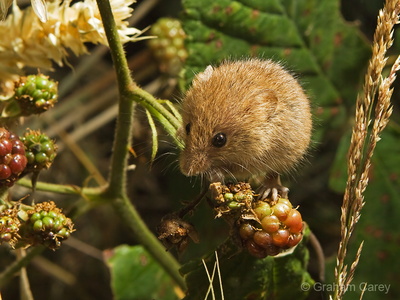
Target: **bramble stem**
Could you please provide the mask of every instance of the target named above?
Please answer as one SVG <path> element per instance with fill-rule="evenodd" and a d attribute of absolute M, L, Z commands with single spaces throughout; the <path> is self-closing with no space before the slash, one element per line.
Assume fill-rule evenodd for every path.
<path fill-rule="evenodd" d="M 174 116 L 165 109 L 161 109 L 159 104 L 156 99 L 149 94 L 138 87 L 131 77 L 124 51 L 120 40 L 110 4 L 108 0 L 97 0 L 97 2 L 102 19 L 110 50 L 116 72 L 119 90 L 119 110 L 117 121 L 111 164 L 111 168 L 108 181 L 109 185 L 107 189 L 103 195 L 108 197 L 123 220 L 129 226 L 138 242 L 145 247 L 148 252 L 157 260 L 183 290 L 185 287 L 185 283 L 179 272 L 180 265 L 170 253 L 166 251 L 160 242 L 152 233 L 143 221 L 135 208 L 129 200 L 126 194 L 126 173 L 127 159 L 129 154 L 128 148 L 131 143 L 133 114 L 136 103 L 142 104 L 153 114 L 158 111 L 154 116 L 163 122 L 162 124 L 170 123 L 168 126 L 169 130 L 176 129 L 179 123 Z"/>

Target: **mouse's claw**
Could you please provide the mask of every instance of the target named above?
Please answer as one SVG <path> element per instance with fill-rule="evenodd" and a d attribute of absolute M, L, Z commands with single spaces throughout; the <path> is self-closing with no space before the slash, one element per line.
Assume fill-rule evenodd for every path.
<path fill-rule="evenodd" d="M 274 176 L 266 177 L 266 179 L 262 187 L 261 188 L 258 199 L 262 200 L 268 198 L 269 198 L 274 202 L 278 201 L 278 197 L 284 198 L 288 198 L 289 189 L 286 187 L 282 186 L 279 175 L 277 174 Z"/>

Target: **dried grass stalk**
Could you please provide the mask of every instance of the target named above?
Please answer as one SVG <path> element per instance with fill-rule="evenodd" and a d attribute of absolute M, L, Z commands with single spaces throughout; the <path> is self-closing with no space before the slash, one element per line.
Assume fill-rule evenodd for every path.
<path fill-rule="evenodd" d="M 360 257 L 363 243 L 360 245 L 355 258 L 349 269 L 345 262 L 349 240 L 360 217 L 361 210 L 364 205 L 364 198 L 363 194 L 368 184 L 372 156 L 377 143 L 380 139 L 380 134 L 386 126 L 392 112 L 392 107 L 390 101 L 393 91 L 391 87 L 396 77 L 396 73 L 400 68 L 400 56 L 395 62 L 388 77 L 382 79 L 382 71 L 387 61 L 386 53 L 393 43 L 393 26 L 399 23 L 400 1 L 396 0 L 387 0 L 384 7 L 379 13 L 372 49 L 372 54 L 366 74 L 363 92 L 357 99 L 355 120 L 348 155 L 348 178 L 341 211 L 341 240 L 338 251 L 335 272 L 335 292 L 331 299 L 341 299 L 346 291 L 353 278 Z"/>

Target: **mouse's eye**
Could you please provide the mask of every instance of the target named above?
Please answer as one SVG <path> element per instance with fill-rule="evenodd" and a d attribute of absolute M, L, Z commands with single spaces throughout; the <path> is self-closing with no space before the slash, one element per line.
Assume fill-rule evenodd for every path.
<path fill-rule="evenodd" d="M 187 136 L 190 132 L 191 126 L 189 122 L 185 127 L 186 132 Z"/>
<path fill-rule="evenodd" d="M 212 145 L 219 148 L 224 146 L 226 144 L 227 140 L 226 135 L 223 133 L 217 133 L 212 139 Z"/>

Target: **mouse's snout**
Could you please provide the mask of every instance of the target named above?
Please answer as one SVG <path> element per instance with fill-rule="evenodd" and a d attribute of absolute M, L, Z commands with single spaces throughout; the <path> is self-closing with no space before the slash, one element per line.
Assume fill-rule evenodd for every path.
<path fill-rule="evenodd" d="M 189 154 L 187 150 L 183 150 L 183 151 L 180 156 L 180 169 L 183 174 L 187 176 L 194 176 L 202 174 L 207 172 L 210 168 L 210 164 L 207 156 L 205 152 L 190 153 Z"/>

